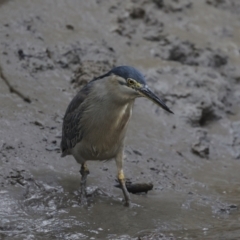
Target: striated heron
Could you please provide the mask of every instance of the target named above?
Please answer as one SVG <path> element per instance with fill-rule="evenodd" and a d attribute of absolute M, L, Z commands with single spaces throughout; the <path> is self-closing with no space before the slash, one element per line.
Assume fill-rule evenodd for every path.
<path fill-rule="evenodd" d="M 81 166 L 80 172 L 81 174 L 81 202 L 86 198 L 86 180 L 89 173 L 87 166 L 86 161 L 91 160 L 106 160 L 115 158 L 116 162 L 119 182 L 123 192 L 126 206 L 130 206 L 130 197 L 125 184 L 125 179 L 123 167 L 124 141 L 128 124 L 132 113 L 132 109 L 135 99 L 139 97 L 145 97 L 152 101 L 170 113 L 173 113 L 160 98 L 153 93 L 147 86 L 144 76 L 135 68 L 128 66 L 120 66 L 114 68 L 107 73 L 96 78 L 91 81 L 84 86 L 71 101 L 66 111 L 63 122 L 61 148 L 63 157 L 67 155 L 73 155 L 75 159 Z"/>

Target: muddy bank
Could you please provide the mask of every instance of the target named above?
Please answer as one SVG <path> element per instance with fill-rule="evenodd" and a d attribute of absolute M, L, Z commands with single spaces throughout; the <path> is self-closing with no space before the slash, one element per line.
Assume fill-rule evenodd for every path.
<path fill-rule="evenodd" d="M 237 1 L 184 1 L 97 1 L 93 0 L 85 2 L 73 1 L 42 2 L 25 0 L 20 2 L 14 1 L 0 1 L 0 59 L 1 71 L 12 87 L 26 96 L 30 101 L 26 102 L 22 97 L 11 89 L 1 77 L 0 82 L 0 187 L 0 235 L 2 239 L 208 239 L 237 239 L 240 234 L 238 223 L 239 213 L 239 182 L 240 134 L 239 130 L 240 74 L 238 67 L 240 62 L 239 5 Z M 69 102 L 74 95 L 86 82 L 116 66 L 121 64 L 133 65 L 144 73 L 149 85 L 158 95 L 162 96 L 175 114 L 171 116 L 144 99 L 137 99 L 126 142 L 125 174 L 133 183 L 152 182 L 154 189 L 143 195 L 130 194 L 135 205 L 132 209 L 127 209 L 122 206 L 122 192 L 115 187 L 116 167 L 114 161 L 103 163 L 89 163 L 90 173 L 88 180 L 89 203 L 88 207 L 80 207 L 77 202 L 79 179 L 78 166 L 72 157 L 60 158 L 60 145 L 62 117 Z"/>

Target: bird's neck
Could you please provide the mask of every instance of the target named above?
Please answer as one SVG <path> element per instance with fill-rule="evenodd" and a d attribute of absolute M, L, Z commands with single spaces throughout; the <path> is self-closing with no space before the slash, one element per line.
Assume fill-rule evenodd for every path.
<path fill-rule="evenodd" d="M 95 82 L 93 88 L 92 94 L 90 95 L 95 98 L 95 102 L 99 102 L 97 101 L 103 102 L 107 105 L 109 104 L 114 105 L 115 108 L 121 108 L 129 104 L 131 104 L 134 102 L 135 98 L 135 97 L 125 93 L 118 89 L 119 88 L 118 84 L 115 85 L 111 83 L 108 83 L 108 80 L 102 80 L 104 81 Z"/>

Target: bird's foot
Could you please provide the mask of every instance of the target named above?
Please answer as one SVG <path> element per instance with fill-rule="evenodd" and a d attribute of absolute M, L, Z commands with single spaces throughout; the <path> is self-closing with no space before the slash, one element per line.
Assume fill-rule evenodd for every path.
<path fill-rule="evenodd" d="M 122 200 L 123 206 L 131 208 L 133 206 L 131 201 L 132 200 L 123 198 Z"/>
<path fill-rule="evenodd" d="M 85 195 L 84 197 L 82 196 L 81 195 L 78 202 L 80 206 L 84 206 L 88 205 L 88 201 Z"/>
<path fill-rule="evenodd" d="M 78 200 L 79 205 L 83 205 L 81 206 L 87 205 L 88 201 L 87 198 L 87 193 L 85 184 L 81 184 L 79 191 Z"/>
<path fill-rule="evenodd" d="M 132 206 L 132 205 L 131 201 L 124 201 L 124 206 L 127 207 L 131 208 Z"/>
<path fill-rule="evenodd" d="M 130 208 L 130 209 L 138 207 L 141 207 L 141 205 L 134 203 L 130 201 L 128 201 L 128 202 L 123 199 L 124 204 L 122 204 L 126 207 Z"/>

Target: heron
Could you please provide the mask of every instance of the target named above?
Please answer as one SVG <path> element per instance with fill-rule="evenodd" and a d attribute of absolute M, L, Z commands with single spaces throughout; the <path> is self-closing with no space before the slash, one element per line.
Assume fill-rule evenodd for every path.
<path fill-rule="evenodd" d="M 117 170 L 117 178 L 123 193 L 125 205 L 130 207 L 131 203 L 130 197 L 125 184 L 125 177 L 123 169 L 124 157 L 124 145 L 126 133 L 132 113 L 132 109 L 136 98 L 144 97 L 150 100 L 168 112 L 173 113 L 168 107 L 165 102 L 150 90 L 142 73 L 135 68 L 130 66 L 119 66 L 113 68 L 108 72 L 100 76 L 95 78 L 89 82 L 77 93 L 68 106 L 63 119 L 61 147 L 62 157 L 68 155 L 72 155 L 81 166 L 80 171 L 81 176 L 80 189 L 80 198 L 82 203 L 86 197 L 86 181 L 89 171 L 87 164 L 88 160 L 97 161 L 115 159 Z"/>

